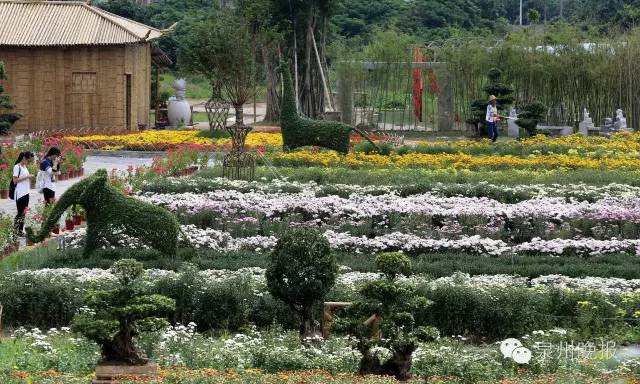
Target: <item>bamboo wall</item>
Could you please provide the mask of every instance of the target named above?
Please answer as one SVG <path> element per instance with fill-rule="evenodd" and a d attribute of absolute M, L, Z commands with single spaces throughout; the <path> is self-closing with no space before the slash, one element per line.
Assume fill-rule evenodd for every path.
<path fill-rule="evenodd" d="M 23 113 L 24 117 L 14 125 L 13 132 L 22 133 L 51 129 L 77 129 L 82 128 L 107 129 L 137 129 L 137 123 L 149 125 L 151 56 L 149 43 L 122 46 L 50 47 L 0 47 L 0 58 L 5 64 L 7 79 L 5 83 L 6 92 L 16 106 L 17 111 Z M 131 74 L 131 126 L 126 127 L 126 74 Z"/>

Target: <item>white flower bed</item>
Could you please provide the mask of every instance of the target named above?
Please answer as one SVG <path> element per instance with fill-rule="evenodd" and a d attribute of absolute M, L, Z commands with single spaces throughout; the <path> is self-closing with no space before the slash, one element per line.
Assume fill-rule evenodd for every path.
<path fill-rule="evenodd" d="M 640 279 L 603 278 L 597 277 L 573 278 L 560 275 L 549 275 L 531 279 L 526 277 L 507 275 L 480 275 L 472 276 L 462 273 L 457 273 L 451 276 L 433 279 L 423 275 L 416 275 L 402 279 L 417 284 L 428 284 L 434 287 L 442 285 L 467 285 L 482 289 L 493 287 L 541 287 L 583 289 L 595 290 L 610 294 L 635 291 L 640 291 Z M 108 270 L 96 269 L 72 269 L 62 268 L 59 269 L 23 270 L 7 275 L 29 275 L 39 279 L 48 280 L 61 280 L 82 285 L 87 285 L 93 283 L 115 282 L 115 279 Z M 266 290 L 265 270 L 257 267 L 239 269 L 235 271 L 223 270 L 204 270 L 198 272 L 199 286 L 203 287 L 239 278 L 252 282 L 257 289 Z M 379 273 L 349 272 L 339 273 L 336 283 L 338 288 L 344 290 L 353 290 L 367 282 L 382 278 Z M 161 278 L 177 279 L 181 276 L 179 272 L 151 269 L 145 271 L 145 280 L 149 285 Z"/>
<path fill-rule="evenodd" d="M 414 254 L 440 252 L 461 252 L 489 256 L 497 256 L 519 254 L 526 254 L 560 256 L 564 255 L 597 256 L 620 253 L 640 255 L 640 240 L 617 239 L 605 240 L 598 240 L 586 238 L 544 240 L 537 238 L 525 243 L 510 245 L 502 241 L 478 236 L 461 237 L 457 239 L 433 239 L 397 232 L 372 238 L 354 236 L 348 233 L 342 233 L 329 230 L 323 233 L 333 250 L 357 253 L 376 253 L 386 251 L 402 251 Z M 191 244 L 198 249 L 210 249 L 220 251 L 249 250 L 259 252 L 267 252 L 273 249 L 278 241 L 275 236 L 255 236 L 244 238 L 232 238 L 229 233 L 212 229 L 201 229 L 191 225 L 182 226 L 182 231 Z M 87 231 L 83 228 L 64 234 L 68 247 L 81 248 Z M 149 248 L 135 239 L 124 236 L 115 246 L 134 248 Z"/>
<path fill-rule="evenodd" d="M 607 220 L 623 220 L 640 222 L 640 198 L 632 197 L 605 198 L 592 203 L 561 198 L 544 197 L 511 204 L 502 203 L 488 198 L 456 197 L 442 197 L 429 193 L 401 197 L 391 193 L 378 196 L 355 194 L 347 198 L 332 196 L 316 197 L 310 190 L 292 194 L 287 193 L 239 192 L 231 190 L 225 190 L 198 194 L 191 193 L 173 194 L 148 194 L 138 197 L 145 201 L 163 206 L 172 211 L 187 214 L 206 212 L 225 217 L 258 215 L 268 218 L 276 218 L 297 213 L 301 213 L 312 219 L 330 219 L 357 222 L 375 217 L 387 217 L 391 215 L 406 215 L 452 217 L 470 216 L 486 218 L 503 217 L 514 219 L 527 219 L 562 220 L 580 218 L 587 218 Z"/>

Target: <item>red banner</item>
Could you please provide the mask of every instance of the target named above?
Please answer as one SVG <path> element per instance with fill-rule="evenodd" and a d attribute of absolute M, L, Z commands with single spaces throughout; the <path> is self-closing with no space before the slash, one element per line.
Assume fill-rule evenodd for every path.
<path fill-rule="evenodd" d="M 423 87 L 422 68 L 417 68 L 413 70 L 413 102 L 414 112 L 416 117 L 418 121 L 422 122 L 422 103 Z M 422 48 L 416 47 L 413 53 L 413 62 L 424 62 L 424 58 Z"/>

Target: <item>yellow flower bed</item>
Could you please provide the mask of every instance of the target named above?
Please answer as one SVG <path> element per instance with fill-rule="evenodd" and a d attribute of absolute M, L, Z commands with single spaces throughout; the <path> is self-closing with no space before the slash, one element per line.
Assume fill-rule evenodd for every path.
<path fill-rule="evenodd" d="M 105 135 L 71 136 L 65 137 L 65 139 L 74 143 L 90 145 L 107 150 L 115 150 L 133 148 L 151 148 L 156 147 L 161 149 L 183 145 L 197 145 L 204 146 L 219 147 L 231 145 L 231 138 L 210 138 L 198 136 L 200 131 L 194 130 L 150 130 L 137 133 L 116 135 Z M 260 146 L 271 147 L 282 146 L 282 137 L 280 133 L 250 132 L 246 140 L 246 145 L 250 147 L 256 147 Z"/>
<path fill-rule="evenodd" d="M 609 138 L 598 136 L 585 136 L 578 134 L 560 137 L 552 137 L 544 135 L 538 135 L 533 137 L 520 140 L 502 141 L 494 144 L 487 140 L 472 140 L 464 139 L 452 141 L 418 141 L 416 145 L 436 147 L 443 146 L 449 147 L 463 151 L 473 149 L 487 149 L 491 147 L 506 148 L 560 147 L 571 148 L 578 150 L 595 151 L 595 150 L 616 151 L 640 151 L 640 132 L 624 132 L 615 134 Z"/>
<path fill-rule="evenodd" d="M 526 157 L 489 155 L 485 156 L 474 156 L 462 153 L 454 154 L 425 154 L 413 153 L 402 155 L 394 155 L 386 156 L 374 154 L 351 153 L 343 157 L 334 152 L 320 152 L 316 153 L 304 152 L 274 153 L 271 158 L 275 165 L 335 167 L 336 166 L 354 168 L 424 168 L 437 169 L 444 168 L 467 169 L 549 169 L 553 168 L 578 169 L 640 169 L 640 158 L 608 157 L 601 159 L 569 154 L 533 155 Z"/>

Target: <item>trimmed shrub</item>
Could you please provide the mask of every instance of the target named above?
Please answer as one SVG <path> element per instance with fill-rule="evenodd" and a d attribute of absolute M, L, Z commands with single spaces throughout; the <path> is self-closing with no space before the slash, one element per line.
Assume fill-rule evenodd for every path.
<path fill-rule="evenodd" d="M 300 335 L 303 337 L 315 335 L 314 315 L 313 306 L 322 302 L 335 283 L 337 276 L 338 268 L 335 258 L 331 252 L 329 243 L 318 231 L 307 229 L 293 229 L 284 234 L 280 239 L 271 255 L 271 261 L 266 272 L 267 283 L 269 291 L 272 295 L 288 304 L 293 312 L 297 313 L 300 323 Z"/>

